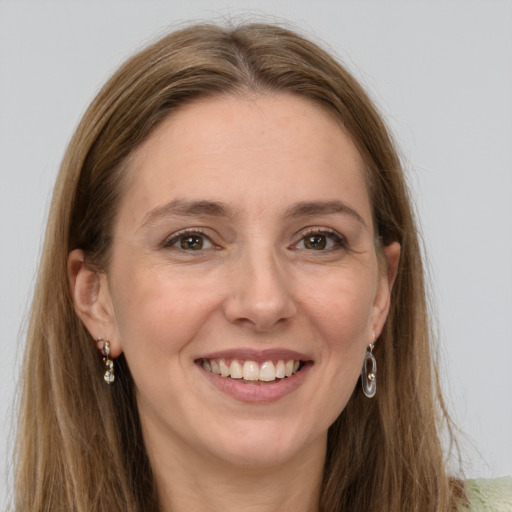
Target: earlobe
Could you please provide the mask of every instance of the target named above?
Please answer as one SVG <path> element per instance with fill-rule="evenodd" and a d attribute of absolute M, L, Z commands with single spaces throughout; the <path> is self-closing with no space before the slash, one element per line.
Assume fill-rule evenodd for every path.
<path fill-rule="evenodd" d="M 85 261 L 85 256 L 83 250 L 75 249 L 68 255 L 68 275 L 71 294 L 76 312 L 94 340 L 101 338 L 110 339 L 112 357 L 116 357 L 122 352 L 115 335 L 115 320 L 107 280 L 105 275 L 90 268 Z"/>

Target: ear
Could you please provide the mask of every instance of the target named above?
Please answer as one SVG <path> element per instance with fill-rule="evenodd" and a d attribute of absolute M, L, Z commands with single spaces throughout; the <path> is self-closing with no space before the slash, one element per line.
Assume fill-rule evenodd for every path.
<path fill-rule="evenodd" d="M 400 257 L 401 247 L 397 241 L 383 247 L 384 258 L 383 267 L 379 281 L 378 288 L 373 306 L 372 329 L 373 342 L 380 334 L 382 330 L 389 312 L 392 287 L 395 281 L 398 271 Z"/>
<path fill-rule="evenodd" d="M 110 351 L 113 358 L 118 357 L 122 351 L 117 332 L 114 311 L 106 274 L 92 270 L 85 261 L 84 251 L 78 249 L 72 251 L 68 257 L 68 275 L 75 311 L 95 341 L 101 338 L 110 342 Z M 102 346 L 97 346 L 100 351 Z"/>

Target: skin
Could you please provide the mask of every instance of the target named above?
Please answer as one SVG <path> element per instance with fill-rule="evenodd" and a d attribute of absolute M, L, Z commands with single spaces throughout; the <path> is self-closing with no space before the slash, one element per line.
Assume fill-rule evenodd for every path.
<path fill-rule="evenodd" d="M 164 122 L 130 158 L 126 185 L 115 223 L 111 263 L 105 273 L 95 273 L 86 266 L 82 251 L 72 251 L 68 263 L 76 310 L 94 338 L 101 336 L 110 340 L 112 357 L 124 352 L 135 381 L 137 401 L 148 454 L 155 473 L 164 511 L 238 511 L 317 510 L 328 428 L 344 408 L 357 383 L 367 345 L 375 341 L 385 321 L 401 248 L 396 243 L 382 249 L 387 267 L 377 254 L 370 202 L 363 175 L 363 161 L 347 133 L 331 116 L 302 97 L 283 95 L 211 98 L 187 105 Z M 247 404 L 213 387 L 196 361 L 209 352 L 241 349 L 289 349 L 306 354 L 312 363 L 298 387 L 276 402 Z M 211 211 L 177 212 L 165 206 L 175 201 L 223 203 L 223 215 Z M 342 201 L 341 212 L 325 208 L 325 202 Z M 304 203 L 315 203 L 315 210 L 295 207 Z M 202 232 L 183 235 L 184 229 Z"/>

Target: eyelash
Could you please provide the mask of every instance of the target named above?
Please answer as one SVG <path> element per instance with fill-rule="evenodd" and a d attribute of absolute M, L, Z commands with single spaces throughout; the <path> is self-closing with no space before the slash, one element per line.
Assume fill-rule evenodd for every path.
<path fill-rule="evenodd" d="M 348 245 L 346 239 L 335 231 L 327 228 L 310 228 L 301 234 L 300 240 L 289 247 L 293 250 L 298 250 L 315 251 L 315 249 L 305 247 L 300 249 L 296 246 L 306 240 L 308 236 L 320 236 L 325 237 L 332 242 L 334 246 L 332 247 L 319 249 L 318 252 L 327 252 L 334 251 L 338 249 L 347 249 Z M 187 236 L 191 237 L 196 236 L 201 238 L 203 245 L 205 240 L 214 247 L 212 240 L 202 231 L 198 229 L 186 229 L 173 234 L 163 242 L 162 247 L 165 248 L 173 248 L 182 250 L 186 252 L 198 252 L 204 249 L 202 246 L 197 250 L 191 249 L 186 249 L 182 247 L 174 247 L 174 245 Z"/>
<path fill-rule="evenodd" d="M 163 248 L 173 248 L 181 250 L 187 252 L 197 252 L 192 249 L 185 249 L 182 247 L 172 247 L 186 237 L 191 237 L 196 236 L 202 239 L 203 244 L 205 240 L 209 242 L 213 247 L 214 245 L 211 239 L 202 231 L 198 229 L 186 229 L 173 234 L 164 241 L 162 245 Z M 203 250 L 203 247 L 199 248 Z M 199 252 L 199 250 L 196 251 Z"/>
<path fill-rule="evenodd" d="M 320 236 L 324 236 L 333 243 L 333 247 L 328 248 L 319 250 L 318 252 L 327 252 L 334 251 L 340 249 L 348 249 L 348 244 L 346 238 L 341 235 L 335 231 L 327 228 L 310 228 L 301 234 L 300 240 L 291 247 L 296 250 L 301 250 L 314 251 L 314 249 L 303 248 L 299 249 L 297 247 L 298 244 L 306 240 L 308 236 L 310 237 L 315 235 Z"/>

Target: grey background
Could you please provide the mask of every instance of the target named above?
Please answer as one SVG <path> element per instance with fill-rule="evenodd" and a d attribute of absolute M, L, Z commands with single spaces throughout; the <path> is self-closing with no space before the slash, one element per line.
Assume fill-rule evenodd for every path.
<path fill-rule="evenodd" d="M 213 1 L 33 1 L 0 1 L 0 457 L 0 504 L 8 493 L 15 411 L 14 400 L 22 351 L 24 329 L 53 182 L 66 145 L 82 113 L 104 81 L 126 57 L 146 43 L 183 21 L 233 18 L 274 20 L 284 17 L 339 55 L 372 94 L 397 138 L 417 204 L 429 265 L 430 283 L 440 342 L 442 378 L 449 407 L 460 429 L 467 477 L 512 475 L 512 97 L 512 1 L 373 1 L 297 0 Z"/>

